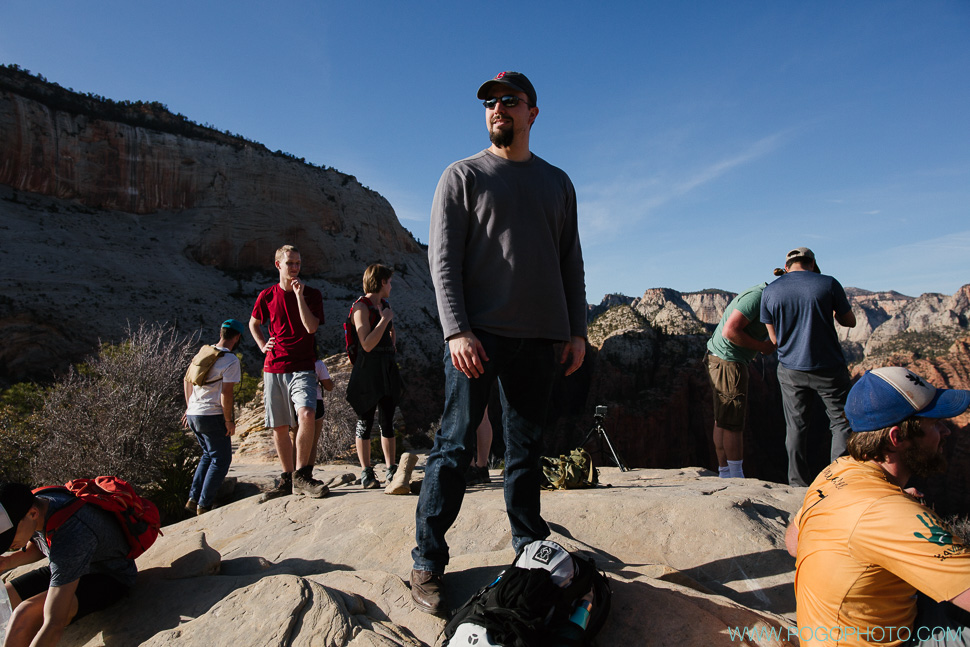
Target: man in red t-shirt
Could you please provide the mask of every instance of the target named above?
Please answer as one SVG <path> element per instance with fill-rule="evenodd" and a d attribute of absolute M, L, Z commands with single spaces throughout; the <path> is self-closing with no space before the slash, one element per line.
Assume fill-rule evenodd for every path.
<path fill-rule="evenodd" d="M 326 496 L 329 490 L 323 483 L 313 478 L 311 458 L 314 438 L 314 418 L 316 403 L 316 391 L 314 334 L 324 319 L 321 292 L 305 286 L 298 277 L 301 267 L 301 255 L 293 245 L 285 245 L 276 251 L 275 265 L 279 271 L 280 282 L 260 292 L 254 306 L 249 326 L 256 343 L 265 355 L 263 371 L 264 383 L 265 425 L 274 430 L 274 441 L 283 469 L 277 488 L 263 495 L 265 500 L 292 493 L 299 493 L 318 498 Z M 296 427 L 296 465 L 289 433 L 290 427 Z M 262 325 L 268 326 L 269 338 L 264 337 Z"/>

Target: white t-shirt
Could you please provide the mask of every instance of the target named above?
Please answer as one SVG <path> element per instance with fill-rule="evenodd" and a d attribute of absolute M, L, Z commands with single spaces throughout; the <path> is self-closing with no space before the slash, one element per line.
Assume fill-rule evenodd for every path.
<path fill-rule="evenodd" d="M 326 365 L 323 360 L 318 359 L 315 363 L 315 369 L 317 380 L 317 400 L 323 400 L 324 398 L 323 391 L 321 383 L 322 381 L 331 379 L 329 372 Z"/>
<path fill-rule="evenodd" d="M 241 379 L 241 369 L 239 360 L 229 349 L 215 345 L 217 349 L 225 353 L 216 360 L 206 377 L 207 384 L 201 386 L 193 385 L 193 391 L 190 397 L 186 415 L 222 415 L 221 394 L 224 383 L 238 383 Z"/>

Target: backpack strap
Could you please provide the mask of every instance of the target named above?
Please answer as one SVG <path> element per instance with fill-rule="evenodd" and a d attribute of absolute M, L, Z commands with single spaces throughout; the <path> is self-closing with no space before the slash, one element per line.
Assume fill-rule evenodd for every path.
<path fill-rule="evenodd" d="M 44 530 L 45 539 L 48 546 L 51 546 L 52 537 L 60 526 L 78 511 L 86 503 L 82 500 L 77 498 L 67 487 L 61 486 L 46 486 L 33 489 L 35 495 L 46 493 L 53 493 L 57 492 L 70 494 L 75 499 L 67 505 L 51 514 L 45 523 Z"/>
<path fill-rule="evenodd" d="M 215 345 L 210 345 L 216 352 L 216 360 L 222 357 L 226 352 L 218 349 Z M 219 377 L 213 380 L 207 381 L 203 383 L 203 387 L 217 382 L 222 381 L 223 377 L 221 374 Z M 215 363 L 213 360 L 213 365 L 208 369 L 210 373 Z"/>

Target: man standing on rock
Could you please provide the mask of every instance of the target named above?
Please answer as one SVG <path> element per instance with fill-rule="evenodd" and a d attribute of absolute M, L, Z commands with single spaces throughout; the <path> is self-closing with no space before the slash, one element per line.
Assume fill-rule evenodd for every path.
<path fill-rule="evenodd" d="M 232 460 L 231 437 L 235 433 L 234 410 L 234 386 L 242 380 L 240 362 L 233 352 L 240 342 L 245 326 L 235 319 L 228 319 L 222 324 L 218 343 L 207 350 L 216 352 L 218 356 L 198 384 L 191 382 L 188 375 L 183 381 L 186 409 L 182 424 L 193 431 L 202 450 L 202 455 L 195 471 L 185 508 L 191 514 L 201 515 L 211 510 L 218 492 L 229 469 Z"/>
<path fill-rule="evenodd" d="M 902 489 L 912 476 L 924 476 L 944 470 L 943 442 L 951 432 L 942 419 L 962 414 L 970 405 L 970 391 L 938 389 L 904 367 L 885 367 L 866 372 L 851 389 L 844 409 L 854 432 L 847 443 L 850 456 L 838 458 L 814 480 L 786 533 L 786 548 L 796 559 L 795 589 L 797 604 L 798 636 L 801 644 L 934 646 L 970 644 L 970 628 L 956 607 L 970 612 L 970 549 L 936 514 Z"/>
<path fill-rule="evenodd" d="M 311 458 L 314 439 L 314 419 L 316 404 L 316 390 L 314 334 L 324 318 L 321 292 L 304 285 L 298 277 L 301 267 L 301 253 L 290 244 L 276 250 L 275 265 L 279 272 L 280 282 L 259 293 L 253 309 L 249 327 L 255 341 L 265 356 L 263 373 L 264 383 L 265 425 L 274 430 L 274 443 L 284 470 L 276 489 L 267 493 L 264 499 L 295 493 L 321 498 L 328 494 L 328 488 L 321 482 L 313 478 Z M 293 457 L 293 446 L 289 433 L 290 426 L 296 427 L 296 466 Z M 268 326 L 269 338 L 265 339 L 262 328 L 264 324 Z"/>
<path fill-rule="evenodd" d="M 782 275 L 765 288 L 762 294 L 760 318 L 765 325 L 772 343 L 777 346 L 779 363 L 777 375 L 782 394 L 787 433 L 788 469 L 789 485 L 804 487 L 815 478 L 808 464 L 808 431 L 811 408 L 816 393 L 822 399 L 830 422 L 831 436 L 831 461 L 844 454 L 851 429 L 843 414 L 846 398 L 851 385 L 850 378 L 832 318 L 844 327 L 855 327 L 856 320 L 842 286 L 834 277 L 820 274 L 813 251 L 804 246 L 788 251 L 785 270 L 776 269 L 774 273 Z"/>
<path fill-rule="evenodd" d="M 760 320 L 761 295 L 767 284 L 763 282 L 748 289 L 735 297 L 728 305 L 715 331 L 707 344 L 706 364 L 713 393 L 714 413 L 713 439 L 721 478 L 743 478 L 743 435 L 745 424 L 749 378 L 748 364 L 760 352 L 767 355 L 775 351 L 775 346 L 768 338 L 767 328 Z"/>
<path fill-rule="evenodd" d="M 554 379 L 567 361 L 566 376 L 580 368 L 585 354 L 586 306 L 583 262 L 578 232 L 575 191 L 567 175 L 530 152 L 530 131 L 538 113 L 536 90 L 524 74 L 504 71 L 481 85 L 476 96 L 484 101 L 486 125 L 492 145 L 478 154 L 450 165 L 443 173 L 435 193 L 431 216 L 429 258 L 444 335 L 445 401 L 442 424 L 426 466 L 416 514 L 416 543 L 411 581 L 412 596 L 418 607 L 433 614 L 443 610 L 442 576 L 450 556 L 444 536 L 457 517 L 465 491 L 464 475 L 475 452 L 476 429 L 483 416 L 492 384 L 497 380 L 505 415 L 505 497 L 514 550 L 551 533 L 540 513 L 540 450 Z"/>

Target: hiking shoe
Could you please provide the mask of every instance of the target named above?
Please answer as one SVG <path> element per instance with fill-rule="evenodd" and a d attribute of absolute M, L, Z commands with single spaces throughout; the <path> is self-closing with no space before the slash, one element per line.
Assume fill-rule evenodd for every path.
<path fill-rule="evenodd" d="M 487 468 L 471 465 L 466 472 L 465 477 L 466 486 L 490 483 L 490 479 Z"/>
<path fill-rule="evenodd" d="M 442 575 L 428 571 L 412 569 L 410 581 L 412 598 L 418 608 L 424 612 L 437 615 L 442 611 L 442 596 L 443 590 Z"/>
<path fill-rule="evenodd" d="M 418 456 L 408 452 L 404 452 L 401 457 L 401 463 L 395 470 L 393 476 L 388 482 L 384 490 L 385 494 L 396 495 L 403 495 L 410 494 L 411 490 L 409 484 L 412 472 L 418 460 Z"/>
<path fill-rule="evenodd" d="M 292 473 L 284 472 L 278 480 L 275 488 L 262 494 L 259 500 L 259 504 L 264 503 L 273 499 L 292 494 L 293 490 L 292 483 Z"/>
<path fill-rule="evenodd" d="M 367 467 L 361 473 L 361 484 L 364 489 L 377 489 L 379 486 L 376 476 L 372 467 Z"/>
<path fill-rule="evenodd" d="M 397 465 L 391 465 L 385 469 L 385 484 L 389 484 L 393 478 L 397 470 Z"/>
<path fill-rule="evenodd" d="M 210 508 L 206 508 L 202 506 L 197 506 L 196 513 L 197 516 L 200 516 L 210 511 L 212 509 Z"/>
<path fill-rule="evenodd" d="M 306 466 L 296 471 L 293 476 L 292 481 L 292 490 L 294 494 L 301 494 L 313 498 L 325 498 L 329 493 L 329 489 L 324 483 L 312 477 L 312 466 Z"/>
<path fill-rule="evenodd" d="M 191 499 L 190 499 L 184 504 L 184 509 L 191 514 L 196 514 L 198 506 L 197 502 Z"/>

